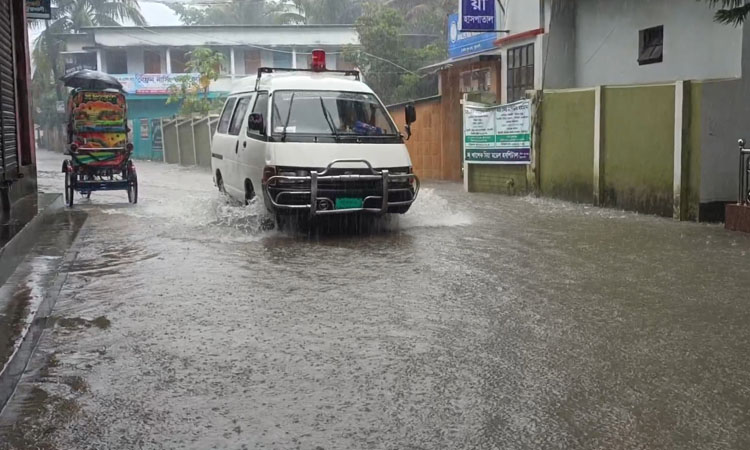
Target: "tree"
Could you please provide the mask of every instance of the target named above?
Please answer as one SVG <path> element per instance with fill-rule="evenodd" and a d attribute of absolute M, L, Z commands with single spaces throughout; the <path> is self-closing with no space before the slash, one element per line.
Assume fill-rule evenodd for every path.
<path fill-rule="evenodd" d="M 362 13 L 363 9 L 363 1 L 359 0 L 297 0 L 297 4 L 301 7 L 305 14 L 307 23 L 312 24 L 353 24 Z"/>
<path fill-rule="evenodd" d="M 253 25 L 266 24 L 352 24 L 361 15 L 363 0 L 231 0 L 227 3 L 209 7 L 190 5 L 175 3 L 169 5 L 186 25 L 212 25 L 245 24 Z"/>
<path fill-rule="evenodd" d="M 50 22 L 39 20 L 32 21 L 31 26 L 38 29 L 44 26 L 44 31 L 35 39 L 32 57 L 36 66 L 32 79 L 32 100 L 35 106 L 35 120 L 41 125 L 50 125 L 60 120 L 56 111 L 55 99 L 59 101 L 63 100 L 63 88 L 59 80 L 63 72 L 63 61 L 60 54 L 64 51 L 64 42 L 56 36 L 78 31 L 84 26 L 115 26 L 126 20 L 138 25 L 145 25 L 146 22 L 141 13 L 137 0 L 56 0 L 56 19 Z"/>
<path fill-rule="evenodd" d="M 428 33 L 443 36 L 447 30 L 448 20 L 448 15 L 456 11 L 456 0 L 387 0 L 386 5 L 402 12 L 412 33 Z"/>
<path fill-rule="evenodd" d="M 300 20 L 304 20 L 304 16 L 290 9 L 287 2 L 275 2 L 267 0 L 231 0 L 227 3 L 208 7 L 188 5 L 177 3 L 169 5 L 177 14 L 185 25 L 258 25 L 280 23 L 293 23 Z"/>
<path fill-rule="evenodd" d="M 209 98 L 209 88 L 212 81 L 216 81 L 219 77 L 224 60 L 223 54 L 208 48 L 197 48 L 189 53 L 190 59 L 186 64 L 186 68 L 191 72 L 200 74 L 197 82 L 192 75 L 188 74 L 177 77 L 178 84 L 170 86 L 170 94 L 166 104 L 181 103 L 180 114 L 185 115 L 197 114 L 204 115 L 221 106 L 221 100 L 213 100 Z"/>
<path fill-rule="evenodd" d="M 223 54 L 217 51 L 214 51 L 208 48 L 197 48 L 189 53 L 190 59 L 185 66 L 189 71 L 200 74 L 199 83 L 205 98 L 207 98 L 211 81 L 216 81 L 219 77 L 224 60 Z"/>
<path fill-rule="evenodd" d="M 714 20 L 721 23 L 736 26 L 742 25 L 750 11 L 750 3 L 747 3 L 747 0 L 706 0 L 711 8 L 719 7 L 714 16 Z"/>
<path fill-rule="evenodd" d="M 367 4 L 364 13 L 357 21 L 356 26 L 359 35 L 360 47 L 348 47 L 345 51 L 345 59 L 354 62 L 362 71 L 368 84 L 377 92 L 386 103 L 396 102 L 431 95 L 437 92 L 435 76 L 426 76 L 416 73 L 417 69 L 445 57 L 445 49 L 443 45 L 431 44 L 412 49 L 407 43 L 406 37 L 407 23 L 402 13 L 393 8 L 378 4 Z"/>

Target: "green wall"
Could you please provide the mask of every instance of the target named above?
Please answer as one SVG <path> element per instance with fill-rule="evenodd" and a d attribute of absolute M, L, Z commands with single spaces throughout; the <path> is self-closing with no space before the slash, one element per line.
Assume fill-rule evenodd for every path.
<path fill-rule="evenodd" d="M 660 86 L 610 87 L 602 89 L 602 112 L 603 116 L 602 135 L 603 181 L 603 205 L 646 213 L 672 217 L 673 208 L 674 109 L 674 85 Z"/>
<path fill-rule="evenodd" d="M 527 165 L 474 164 L 470 164 L 468 171 L 468 186 L 469 192 L 481 192 L 498 193 L 512 195 L 523 195 L 528 192 L 527 179 L 526 175 Z"/>
<path fill-rule="evenodd" d="M 544 93 L 541 109 L 542 113 L 541 126 L 541 145 L 539 166 L 540 188 L 543 195 L 572 201 L 589 203 L 593 202 L 594 115 L 595 94 L 593 89 L 582 91 L 553 91 Z"/>
<path fill-rule="evenodd" d="M 674 186 L 674 158 L 675 84 L 616 87 L 602 87 L 601 103 L 600 198 L 602 206 L 672 217 L 675 205 Z M 594 159 L 595 89 L 579 90 L 557 90 L 544 92 L 541 105 L 538 166 L 539 186 L 542 195 L 577 202 L 592 203 L 594 195 Z M 703 90 L 702 82 L 685 82 L 685 105 L 683 109 L 683 147 L 681 191 L 681 219 L 698 220 L 700 201 Z M 468 174 L 470 192 L 492 192 L 518 195 L 532 190 L 526 178 L 526 166 L 472 165 Z"/>

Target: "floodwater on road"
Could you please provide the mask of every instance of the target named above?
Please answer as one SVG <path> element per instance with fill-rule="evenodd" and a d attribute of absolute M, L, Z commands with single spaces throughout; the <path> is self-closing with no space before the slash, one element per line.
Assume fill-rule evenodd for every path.
<path fill-rule="evenodd" d="M 53 324 L 46 332 L 17 393 L 3 415 L 0 448 L 113 449 L 429 449 L 630 448 L 718 449 L 750 447 L 750 276 L 750 237 L 712 225 L 689 223 L 543 199 L 465 193 L 455 184 L 427 184 L 411 212 L 366 232 L 281 232 L 265 230 L 262 207 L 231 205 L 217 193 L 207 171 L 139 161 L 140 203 L 129 206 L 125 192 L 93 193 L 91 200 L 75 199 L 89 217 L 73 250 L 78 252 L 55 308 Z M 47 192 L 62 191 L 61 155 L 39 151 L 40 187 Z"/>

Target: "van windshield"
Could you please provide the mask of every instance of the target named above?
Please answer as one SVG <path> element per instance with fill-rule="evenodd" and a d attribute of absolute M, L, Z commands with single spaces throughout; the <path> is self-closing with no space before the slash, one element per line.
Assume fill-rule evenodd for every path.
<path fill-rule="evenodd" d="M 397 136 L 397 130 L 382 105 L 374 95 L 366 93 L 323 91 L 276 91 L 274 95 L 272 111 L 272 127 L 274 135 L 326 135 L 367 137 L 388 136 Z"/>

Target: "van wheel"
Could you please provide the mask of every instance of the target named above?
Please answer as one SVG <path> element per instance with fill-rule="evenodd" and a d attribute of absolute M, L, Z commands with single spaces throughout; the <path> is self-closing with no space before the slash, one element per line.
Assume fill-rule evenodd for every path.
<path fill-rule="evenodd" d="M 245 205 L 249 205 L 251 201 L 255 196 L 255 193 L 252 184 L 249 179 L 248 181 L 246 178 L 245 183 Z"/>
<path fill-rule="evenodd" d="M 277 212 L 275 215 L 275 219 L 276 229 L 279 231 L 285 231 L 290 229 L 290 224 L 291 220 L 289 215 L 283 214 Z"/>
<path fill-rule="evenodd" d="M 223 179 L 220 171 L 217 170 L 216 175 L 216 184 L 218 189 L 220 193 L 225 194 L 226 192 L 224 185 Z"/>

